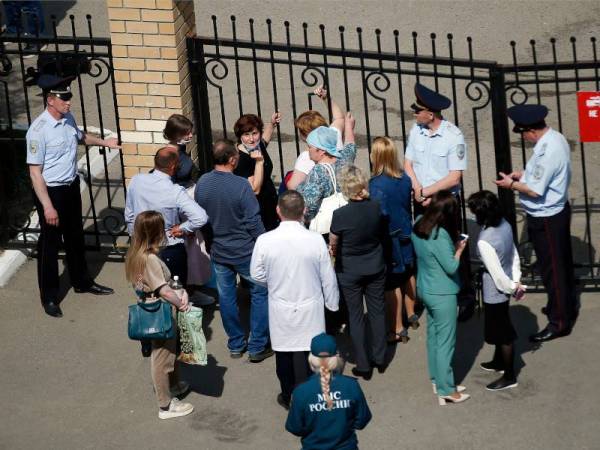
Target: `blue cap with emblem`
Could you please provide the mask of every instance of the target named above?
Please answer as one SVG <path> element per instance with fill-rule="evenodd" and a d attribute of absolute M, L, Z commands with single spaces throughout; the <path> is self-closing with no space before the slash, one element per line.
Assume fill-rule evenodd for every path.
<path fill-rule="evenodd" d="M 51 94 L 65 101 L 72 99 L 72 93 L 70 88 L 70 84 L 75 77 L 74 76 L 66 77 L 61 77 L 50 74 L 43 74 L 38 78 L 37 83 L 44 93 L 45 94 Z"/>
<path fill-rule="evenodd" d="M 322 333 L 312 338 L 310 350 L 313 355 L 319 357 L 328 357 L 335 356 L 337 351 L 337 346 L 334 337 L 329 335 L 325 333 Z"/>
<path fill-rule="evenodd" d="M 452 104 L 451 100 L 443 95 L 436 92 L 417 82 L 414 89 L 416 98 L 416 102 L 411 105 L 411 107 L 415 112 L 419 112 L 422 110 L 428 110 L 434 112 L 439 112 L 442 110 L 446 109 Z"/>
<path fill-rule="evenodd" d="M 515 105 L 507 110 L 508 115 L 514 122 L 513 132 L 520 133 L 534 129 L 542 129 L 546 127 L 546 124 L 544 120 L 548 113 L 548 109 L 545 105 L 531 104 L 524 104 L 520 105 Z"/>

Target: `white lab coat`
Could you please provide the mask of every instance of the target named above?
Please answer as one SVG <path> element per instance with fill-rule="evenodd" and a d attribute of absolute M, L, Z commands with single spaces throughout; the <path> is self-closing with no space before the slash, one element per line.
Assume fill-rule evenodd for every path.
<path fill-rule="evenodd" d="M 308 351 L 313 337 L 325 331 L 324 304 L 329 310 L 336 311 L 339 307 L 339 292 L 335 275 L 326 245 L 321 235 L 306 229 L 297 221 L 283 221 L 276 229 L 261 235 L 256 241 L 252 257 L 250 271 L 252 278 L 268 288 L 268 307 L 271 344 L 274 351 Z"/>

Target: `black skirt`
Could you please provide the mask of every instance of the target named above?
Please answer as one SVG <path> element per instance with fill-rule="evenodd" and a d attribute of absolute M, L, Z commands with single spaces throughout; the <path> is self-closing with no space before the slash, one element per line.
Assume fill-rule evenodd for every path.
<path fill-rule="evenodd" d="M 509 301 L 496 304 L 492 304 L 484 303 L 484 338 L 486 343 L 493 345 L 504 345 L 512 343 L 516 339 L 517 335 L 511 321 L 509 311 Z"/>

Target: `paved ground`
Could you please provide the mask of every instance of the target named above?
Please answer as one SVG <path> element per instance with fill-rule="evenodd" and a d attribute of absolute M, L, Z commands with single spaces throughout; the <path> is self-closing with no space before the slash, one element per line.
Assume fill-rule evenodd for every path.
<path fill-rule="evenodd" d="M 220 449 L 272 449 L 299 448 L 296 439 L 284 431 L 285 412 L 275 403 L 277 387 L 273 358 L 258 365 L 228 358 L 219 314 L 206 310 L 206 330 L 210 355 L 207 367 L 185 368 L 184 375 L 195 390 L 186 398 L 197 408 L 193 415 L 179 420 L 159 422 L 151 385 L 148 360 L 142 359 L 138 345 L 126 337 L 127 305 L 132 302 L 132 294 L 123 277 L 123 263 L 103 263 L 96 254 L 89 257 L 98 281 L 116 287 L 115 296 L 100 298 L 68 292 L 63 302 L 64 319 L 46 317 L 37 300 L 35 261 L 30 261 L 0 293 L 0 359 L 2 366 L 0 373 L 0 449 Z M 391 365 L 386 373 L 362 384 L 374 416 L 368 428 L 359 434 L 361 449 L 427 448 L 432 449 L 598 449 L 600 398 L 593 385 L 600 376 L 600 365 L 595 357 L 600 333 L 600 295 L 583 294 L 581 317 L 572 336 L 533 349 L 524 338 L 544 324 L 538 312 L 545 299 L 535 294 L 511 310 L 520 338 L 518 345 L 520 375 L 518 388 L 504 393 L 488 393 L 483 386 L 494 378 L 476 368 L 478 363 L 490 357 L 490 349 L 481 342 L 481 317 L 459 327 L 456 364 L 456 378 L 467 386 L 473 398 L 461 406 L 438 407 L 428 385 L 425 362 L 425 326 L 412 333 L 410 343 L 390 349 Z M 346 339 L 341 340 L 341 349 L 351 361 Z"/>

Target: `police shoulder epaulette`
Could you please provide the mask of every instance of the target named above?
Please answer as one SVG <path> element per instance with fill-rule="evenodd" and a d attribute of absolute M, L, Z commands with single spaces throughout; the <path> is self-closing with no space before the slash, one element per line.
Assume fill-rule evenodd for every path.
<path fill-rule="evenodd" d="M 455 125 L 451 123 L 449 123 L 448 127 L 449 131 L 458 136 L 460 136 L 462 135 L 462 131 Z"/>
<path fill-rule="evenodd" d="M 41 119 L 34 125 L 33 130 L 34 131 L 40 131 L 42 128 L 46 123 L 46 119 Z"/>

